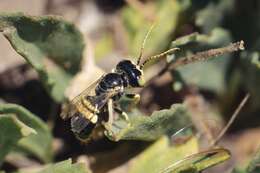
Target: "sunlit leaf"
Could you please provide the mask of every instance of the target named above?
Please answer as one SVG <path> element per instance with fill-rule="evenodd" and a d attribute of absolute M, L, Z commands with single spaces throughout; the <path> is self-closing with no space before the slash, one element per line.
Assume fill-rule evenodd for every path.
<path fill-rule="evenodd" d="M 90 172 L 86 167 L 84 163 L 74 163 L 73 165 L 71 159 L 69 159 L 55 164 L 51 164 L 46 166 L 40 170 L 36 170 L 32 169 L 32 170 L 19 171 L 18 173 L 90 173 Z"/>
<path fill-rule="evenodd" d="M 114 122 L 111 128 L 107 129 L 106 133 L 109 138 L 116 141 L 125 139 L 128 140 L 147 140 L 145 141 L 155 140 L 166 134 L 171 135 L 188 124 L 190 124 L 190 119 L 187 111 L 184 106 L 177 104 L 168 109 L 156 111 L 150 116 L 142 116 L 140 112 L 140 114 L 132 113 L 136 115 L 129 115 L 130 122 L 126 122 L 125 120 L 121 119 Z"/>
<path fill-rule="evenodd" d="M 217 149 L 213 149 L 206 151 L 197 153 L 189 156 L 173 164 L 167 168 L 160 172 L 161 173 L 181 173 L 185 172 L 194 173 L 199 173 L 204 170 L 215 165 L 220 163 L 229 159 L 230 157 L 231 156 L 229 151 L 225 149 L 221 148 Z"/>
<path fill-rule="evenodd" d="M 52 16 L 45 16 L 37 17 L 27 16 L 21 13 L 0 13 L 0 30 L 8 40 L 17 53 L 24 57 L 27 62 L 38 72 L 40 79 L 49 93 L 55 100 L 61 102 L 64 98 L 64 91 L 73 75 L 78 71 L 84 46 L 81 33 L 76 28 L 74 25 L 67 22 L 58 17 Z"/>
<path fill-rule="evenodd" d="M 178 18 L 180 14 L 180 9 L 178 1 L 166 0 L 163 1 L 157 1 L 154 3 L 155 7 L 155 26 L 150 36 L 147 40 L 147 44 L 145 46 L 144 55 L 150 55 L 156 53 L 167 47 L 170 41 L 170 34 L 174 32 L 176 28 L 178 22 Z M 146 34 L 151 26 L 152 22 L 146 19 L 141 12 L 128 6 L 123 10 L 122 14 L 123 18 L 128 34 L 129 45 L 130 55 L 139 56 L 141 46 Z"/>
<path fill-rule="evenodd" d="M 132 173 L 141 173 L 145 172 L 154 173 L 158 173 L 173 163 L 189 155 L 196 153 L 198 150 L 198 144 L 196 139 L 194 138 L 190 139 L 189 141 L 182 145 L 175 147 L 177 146 L 171 145 L 170 141 L 167 137 L 163 137 L 160 139 L 147 149 L 143 152 L 137 156 L 137 157 L 133 162 L 129 172 Z"/>

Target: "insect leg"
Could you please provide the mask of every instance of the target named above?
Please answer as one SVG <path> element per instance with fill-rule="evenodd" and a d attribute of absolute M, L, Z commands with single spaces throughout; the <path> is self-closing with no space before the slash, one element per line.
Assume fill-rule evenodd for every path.
<path fill-rule="evenodd" d="M 136 105 L 140 100 L 140 95 L 138 94 L 133 94 L 127 93 L 129 94 L 125 94 L 127 98 L 133 100 L 133 101 Z"/>
<path fill-rule="evenodd" d="M 119 114 L 119 116 L 123 118 L 125 121 L 129 122 L 129 118 L 126 112 L 122 111 L 120 108 L 116 107 L 114 107 L 114 111 Z"/>
<path fill-rule="evenodd" d="M 108 122 L 107 120 L 106 125 L 108 125 L 110 128 L 112 126 L 113 120 L 114 119 L 113 114 L 113 101 L 114 100 L 110 99 L 108 101 Z"/>
<path fill-rule="evenodd" d="M 126 95 L 125 93 L 125 103 L 123 107 L 122 108 L 123 110 L 130 111 L 139 103 L 140 99 L 140 95 L 138 94 L 131 94 L 127 93 Z"/>
<path fill-rule="evenodd" d="M 116 119 L 114 112 L 116 112 L 117 113 L 119 118 L 121 118 L 125 121 L 126 121 L 127 124 L 130 125 L 130 123 L 127 113 L 126 113 L 119 108 L 117 107 L 115 103 L 114 104 L 112 99 L 109 99 L 108 104 L 107 102 L 108 114 L 108 120 L 105 122 L 103 122 L 103 127 L 104 125 L 105 129 L 110 130 L 112 129 L 113 124 L 115 117 Z M 113 134 L 110 134 L 110 136 L 113 136 Z"/>
<path fill-rule="evenodd" d="M 111 99 L 109 99 L 107 103 L 107 104 L 108 120 L 106 121 L 102 121 L 102 124 L 106 130 L 105 133 L 108 133 L 106 134 L 113 137 L 114 135 L 112 131 L 111 132 L 114 117 L 113 116 L 113 100 Z"/>
<path fill-rule="evenodd" d="M 108 118 L 107 125 L 113 126 L 112 125 L 115 118 L 114 111 L 117 113 L 118 113 L 118 115 L 128 122 L 129 120 L 127 113 L 123 111 L 119 108 L 117 107 L 113 104 L 113 100 L 111 99 L 109 99 L 108 104 Z"/>

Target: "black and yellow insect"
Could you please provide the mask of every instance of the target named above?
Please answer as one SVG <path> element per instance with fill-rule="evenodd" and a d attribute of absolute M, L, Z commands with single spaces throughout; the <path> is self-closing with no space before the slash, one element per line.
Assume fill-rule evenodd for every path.
<path fill-rule="evenodd" d="M 123 116 L 126 119 L 128 119 L 127 115 L 116 106 L 116 102 L 124 95 L 133 99 L 137 102 L 141 97 L 137 94 L 126 94 L 125 91 L 126 88 L 135 88 L 144 86 L 143 68 L 146 63 L 153 59 L 157 59 L 173 52 L 178 48 L 173 48 L 166 51 L 160 54 L 150 57 L 141 63 L 142 53 L 144 48 L 145 42 L 152 28 L 151 28 L 147 34 L 143 42 L 140 53 L 136 63 L 129 60 L 123 60 L 118 63 L 111 73 L 108 73 L 104 75 L 94 83 L 81 93 L 77 96 L 62 110 L 61 117 L 65 119 L 71 118 L 71 130 L 75 133 L 76 137 L 83 141 L 87 140 L 92 131 L 98 123 L 104 121 L 104 117 L 101 116 L 101 114 L 105 108 L 108 108 L 109 117 L 107 121 L 108 123 L 112 123 L 113 115 L 111 115 L 111 112 L 116 112 Z"/>

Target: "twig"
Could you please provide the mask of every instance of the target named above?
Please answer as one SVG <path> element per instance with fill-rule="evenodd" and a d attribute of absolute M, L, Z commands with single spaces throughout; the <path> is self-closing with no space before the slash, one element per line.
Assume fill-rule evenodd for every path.
<path fill-rule="evenodd" d="M 220 48 L 212 49 L 205 51 L 196 53 L 196 54 L 181 58 L 180 58 L 173 63 L 173 64 L 168 67 L 168 70 L 176 69 L 177 67 L 192 63 L 200 61 L 204 61 L 210 58 L 212 58 L 221 55 L 225 53 L 229 53 L 240 50 L 244 50 L 244 42 L 242 39 L 242 41 L 234 43 L 232 43 L 228 46 Z"/>
<path fill-rule="evenodd" d="M 202 144 L 203 144 L 206 146 L 214 141 L 214 135 L 213 135 L 211 130 L 208 125 L 204 120 L 209 112 L 208 107 L 209 107 L 202 96 L 198 93 L 197 92 L 195 93 L 190 95 L 185 98 L 185 102 L 184 103 L 187 107 L 190 113 L 191 111 L 192 113 L 191 119 L 194 125 L 194 126 L 202 136 L 205 136 L 205 142 L 204 140 Z"/>
<path fill-rule="evenodd" d="M 231 44 L 225 47 L 213 49 L 208 50 L 196 53 L 195 54 L 184 57 L 181 57 L 177 59 L 174 63 L 166 65 L 158 74 L 150 79 L 147 83 L 148 84 L 150 84 L 154 79 L 163 75 L 167 72 L 171 70 L 173 70 L 180 66 L 183 66 L 188 64 L 207 60 L 214 57 L 222 55 L 226 53 L 229 53 L 234 52 L 240 50 L 244 50 L 244 41 L 242 40 L 240 41 L 235 43 L 231 43 Z"/>
<path fill-rule="evenodd" d="M 231 117 L 227 124 L 224 128 L 219 134 L 216 138 L 210 145 L 210 147 L 212 147 L 216 145 L 227 131 L 231 125 L 232 124 L 239 113 L 248 100 L 250 96 L 250 95 L 248 92 L 241 102 Z"/>

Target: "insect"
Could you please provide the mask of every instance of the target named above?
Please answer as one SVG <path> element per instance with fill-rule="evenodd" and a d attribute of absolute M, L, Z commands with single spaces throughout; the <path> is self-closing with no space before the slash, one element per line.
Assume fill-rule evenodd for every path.
<path fill-rule="evenodd" d="M 102 117 L 102 112 L 106 110 L 108 111 L 108 120 L 106 120 L 108 125 L 113 123 L 113 117 L 112 113 L 115 112 L 122 116 L 124 119 L 128 120 L 127 114 L 120 109 L 116 104 L 120 98 L 124 95 L 137 103 L 140 99 L 140 96 L 137 94 L 126 94 L 125 91 L 128 88 L 138 88 L 144 86 L 143 67 L 149 62 L 154 59 L 160 58 L 172 53 L 179 48 L 173 48 L 166 51 L 157 55 L 151 56 L 141 63 L 142 55 L 146 40 L 151 31 L 153 27 L 152 26 L 147 33 L 144 39 L 140 52 L 139 56 L 136 63 L 130 60 L 121 60 L 111 72 L 104 75 L 73 99 L 68 105 L 63 108 L 61 115 L 62 119 L 71 119 L 71 129 L 76 136 L 79 140 L 84 141 L 88 140 L 88 139 L 96 125 L 105 120 L 105 117 Z"/>

